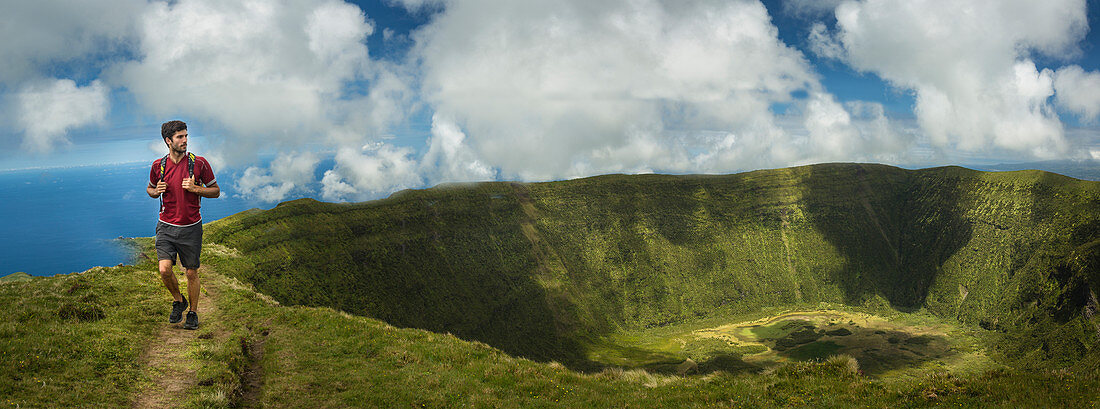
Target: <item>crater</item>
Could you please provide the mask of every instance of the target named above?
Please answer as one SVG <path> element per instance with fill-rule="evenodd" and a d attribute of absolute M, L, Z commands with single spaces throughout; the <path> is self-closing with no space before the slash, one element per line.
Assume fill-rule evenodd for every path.
<path fill-rule="evenodd" d="M 812 311 L 794 311 L 715 326 L 702 322 L 692 325 L 682 325 L 651 331 L 628 332 L 604 338 L 588 357 L 594 361 L 614 366 L 637 367 L 660 373 L 676 373 L 678 365 L 688 360 L 699 363 L 695 373 L 707 373 L 715 371 L 738 372 L 756 372 L 791 361 L 822 361 L 831 356 L 843 354 L 855 357 L 863 374 L 877 376 L 895 371 L 918 370 L 926 363 L 963 362 L 974 364 L 986 358 L 972 348 L 975 338 L 965 330 L 942 323 L 933 323 L 934 317 L 904 315 L 890 319 L 866 313 L 824 309 Z"/>
<path fill-rule="evenodd" d="M 403 327 L 418 328 L 487 344 L 508 354 L 588 372 L 610 367 L 637 368 L 664 373 L 759 372 L 789 362 L 821 360 L 836 354 L 852 355 L 865 375 L 878 376 L 931 369 L 986 369 L 988 349 L 1000 365 L 1016 358 L 1029 365 L 1080 361 L 1100 331 L 1093 317 L 1100 259 L 1098 185 L 1037 172 L 986 173 L 951 167 L 913 171 L 871 164 L 826 164 L 728 175 L 612 175 L 544 183 L 495 182 L 405 191 L 382 200 L 353 204 L 330 204 L 302 198 L 263 212 L 239 214 L 211 224 L 206 240 L 226 245 L 217 255 L 232 256 L 236 277 L 286 305 L 326 306 Z"/>

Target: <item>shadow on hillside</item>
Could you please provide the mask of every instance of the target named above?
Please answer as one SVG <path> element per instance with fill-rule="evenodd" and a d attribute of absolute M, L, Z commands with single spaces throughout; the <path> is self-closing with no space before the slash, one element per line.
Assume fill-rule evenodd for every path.
<path fill-rule="evenodd" d="M 909 171 L 881 165 L 831 164 L 810 167 L 805 182 L 804 200 L 809 221 L 841 254 L 845 261 L 841 269 L 833 271 L 831 279 L 844 291 L 846 304 L 859 304 L 876 295 L 883 296 L 896 310 L 913 311 L 922 305 L 944 262 L 971 240 L 972 228 L 959 207 L 961 178 L 953 169 Z"/>
<path fill-rule="evenodd" d="M 507 353 L 543 362 L 556 361 L 580 369 L 588 368 L 583 346 L 569 335 L 571 305 L 556 294 L 548 294 L 540 282 L 539 258 L 521 229 L 524 212 L 507 184 L 482 184 L 462 189 L 434 189 L 407 192 L 394 198 L 357 205 L 337 205 L 308 201 L 289 202 L 258 215 L 245 217 L 230 228 L 212 229 L 211 240 L 233 243 L 255 262 L 232 273 L 284 304 L 329 307 L 357 315 L 379 319 L 397 327 L 416 328 L 482 342 Z"/>

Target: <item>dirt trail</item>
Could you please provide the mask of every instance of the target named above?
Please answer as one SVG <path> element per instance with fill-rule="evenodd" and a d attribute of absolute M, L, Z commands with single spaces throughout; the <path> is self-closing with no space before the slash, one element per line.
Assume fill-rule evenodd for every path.
<path fill-rule="evenodd" d="M 168 324 L 167 317 L 171 304 L 166 302 L 164 314 L 164 326 L 143 356 L 144 374 L 153 380 L 153 385 L 142 391 L 136 401 L 134 408 L 163 408 L 183 405 L 186 401 L 185 392 L 197 383 L 195 366 L 187 354 L 188 347 L 196 342 L 205 324 L 204 320 L 212 317 L 217 308 L 215 298 L 204 290 L 208 287 L 204 285 L 197 311 L 201 327 L 197 330 L 183 330 L 183 321 L 176 324 Z M 185 279 L 181 279 L 180 290 L 186 294 Z M 200 279 L 205 271 L 200 267 Z M 155 271 L 150 274 L 160 274 Z"/>

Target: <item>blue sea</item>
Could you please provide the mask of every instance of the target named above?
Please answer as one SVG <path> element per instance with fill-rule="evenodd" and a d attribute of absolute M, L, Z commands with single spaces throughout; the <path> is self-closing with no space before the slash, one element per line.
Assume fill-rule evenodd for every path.
<path fill-rule="evenodd" d="M 0 214 L 5 215 L 0 233 L 0 276 L 20 272 L 41 276 L 83 271 L 95 266 L 109 266 L 132 262 L 134 256 L 118 237 L 150 237 L 154 235 L 159 202 L 145 194 L 150 166 L 147 162 L 99 167 L 82 167 L 12 171 L 0 172 Z M 271 208 L 274 204 L 249 201 L 232 193 L 232 172 L 216 172 L 217 180 L 222 189 L 222 197 L 215 199 L 202 199 L 202 216 L 205 223 L 251 208 Z"/>

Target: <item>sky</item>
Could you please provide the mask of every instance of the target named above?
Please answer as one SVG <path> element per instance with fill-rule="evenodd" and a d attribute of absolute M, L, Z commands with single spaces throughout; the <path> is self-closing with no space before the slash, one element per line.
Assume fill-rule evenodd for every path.
<path fill-rule="evenodd" d="M 0 170 L 148 162 L 166 153 L 158 125 L 174 118 L 189 123 L 190 150 L 209 159 L 217 171 L 233 172 L 235 183 L 223 189 L 254 200 L 273 202 L 306 196 L 328 201 L 359 201 L 440 183 L 497 180 L 548 181 L 611 173 L 725 173 L 835 161 L 877 162 L 906 167 L 991 164 L 1051 160 L 1100 160 L 1100 37 L 1090 28 L 1100 14 L 1100 0 L 672 0 L 382 0 L 347 2 L 339 0 L 102 0 L 94 2 L 42 1 L 0 3 L 0 151 Z"/>

